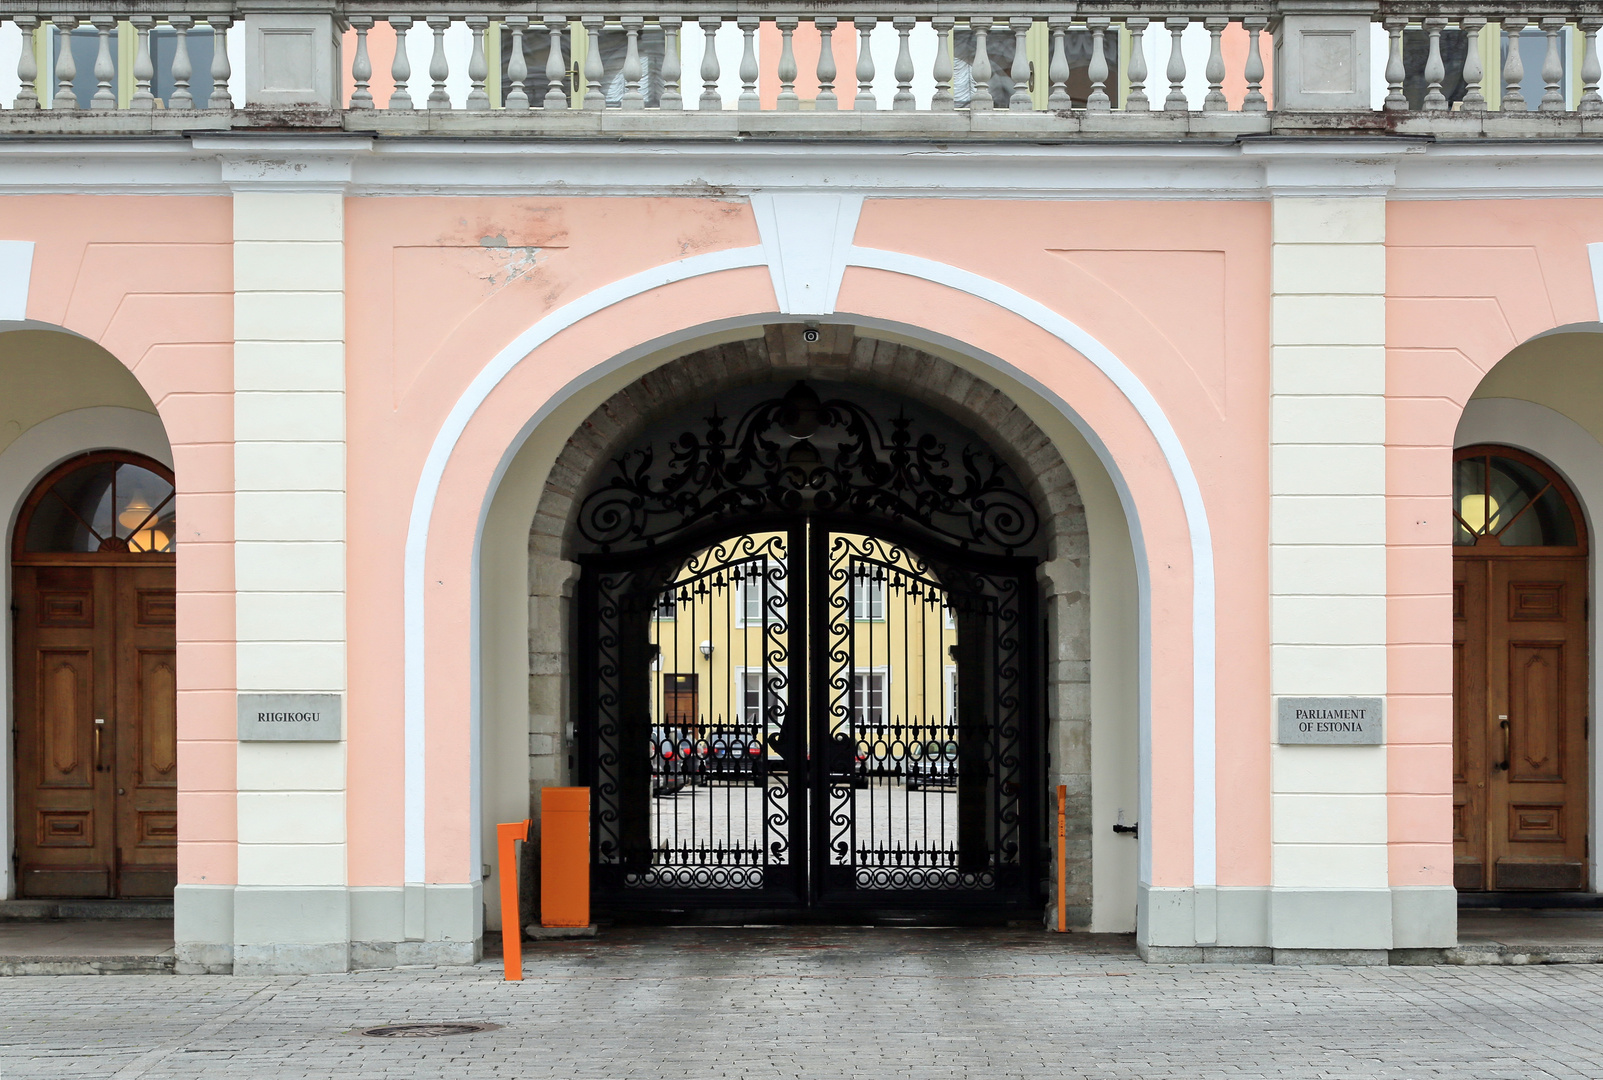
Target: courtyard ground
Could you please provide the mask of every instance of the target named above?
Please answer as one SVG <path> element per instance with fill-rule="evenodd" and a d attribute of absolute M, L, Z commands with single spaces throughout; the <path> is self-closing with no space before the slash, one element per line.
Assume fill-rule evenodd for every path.
<path fill-rule="evenodd" d="M 339 1077 L 499 1077 L 621 1080 L 638 1077 L 935 1080 L 1028 1078 L 1469 1078 L 1603 1077 L 1603 966 L 1276 967 L 1142 964 L 1126 937 L 1052 936 L 1029 930 L 750 928 L 610 930 L 594 941 L 530 944 L 524 983 L 502 982 L 498 965 L 272 978 L 149 975 L 0 978 L 0 1078 Z M 384 1038 L 360 1034 L 366 1027 L 408 1021 L 477 1021 L 498 1026 L 472 1035 Z"/>

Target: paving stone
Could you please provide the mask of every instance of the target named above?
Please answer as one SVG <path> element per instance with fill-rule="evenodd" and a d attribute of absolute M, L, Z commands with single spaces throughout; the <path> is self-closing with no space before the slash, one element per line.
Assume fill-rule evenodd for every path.
<path fill-rule="evenodd" d="M 594 940 L 530 943 L 522 983 L 505 983 L 496 965 L 296 977 L 159 976 L 47 977 L 0 980 L 0 1074 L 5 1080 L 98 1077 L 446 1078 L 507 1076 L 530 1080 L 619 1080 L 631 1077 L 920 1080 L 1067 1077 L 1112 1080 L 1178 1077 L 1295 1080 L 1437 1077 L 1441 1078 L 1603 1077 L 1603 966 L 1282 968 L 1270 965 L 1150 965 L 1136 959 L 1129 939 L 1016 930 L 836 928 L 610 929 Z M 482 1034 L 381 1040 L 356 1034 L 369 1025 L 422 1021 L 479 1020 L 501 1025 Z"/>

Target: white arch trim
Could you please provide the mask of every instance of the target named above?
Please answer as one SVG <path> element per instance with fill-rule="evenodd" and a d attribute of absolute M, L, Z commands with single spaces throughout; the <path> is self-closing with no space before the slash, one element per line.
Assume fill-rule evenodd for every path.
<path fill-rule="evenodd" d="M 1593 599 L 1603 595 L 1603 560 L 1598 556 L 1599 527 L 1603 519 L 1603 446 L 1590 432 L 1570 418 L 1546 406 L 1523 399 L 1503 398 L 1476 398 L 1469 401 L 1461 417 L 1455 435 L 1455 448 L 1483 443 L 1502 444 L 1526 451 L 1548 462 L 1568 482 L 1581 505 L 1591 540 L 1590 590 Z M 1593 737 L 1590 748 L 1592 781 L 1589 787 L 1589 835 L 1596 837 L 1603 822 L 1603 796 L 1598 779 L 1603 778 L 1603 738 Z M 1603 656 L 1599 649 L 1597 620 L 1589 623 L 1590 642 L 1589 689 L 1591 716 L 1603 716 Z M 1603 870 L 1594 857 L 1591 868 L 1591 890 L 1603 892 Z"/>
<path fill-rule="evenodd" d="M 1216 883 L 1215 683 L 1215 588 L 1211 535 L 1198 482 L 1176 432 L 1151 393 L 1113 353 L 1087 332 L 1037 301 L 999 283 L 949 265 L 894 252 L 854 247 L 839 265 L 882 270 L 936 283 L 987 301 L 1040 327 L 1090 360 L 1110 379 L 1137 411 L 1156 440 L 1180 492 L 1191 541 L 1193 561 L 1193 743 L 1194 765 L 1193 850 L 1195 885 L 1211 889 Z M 426 558 L 430 523 L 447 463 L 473 416 L 496 387 L 524 357 L 559 333 L 606 308 L 666 285 L 732 269 L 770 267 L 779 255 L 763 245 L 690 257 L 610 283 L 553 311 L 511 342 L 476 376 L 451 409 L 426 458 L 414 497 L 405 548 L 403 598 L 404 718 L 404 869 L 408 885 L 425 882 L 425 640 Z M 1133 500 L 1106 446 L 1062 398 L 1005 361 L 990 356 L 991 363 L 1041 394 L 1087 437 L 1117 485 L 1136 545 L 1141 594 L 1142 760 L 1150 761 L 1148 686 L 1151 667 L 1148 599 L 1150 592 Z M 632 357 L 619 357 L 572 380 L 542 406 L 503 457 L 491 490 L 524 437 L 564 401 Z M 1150 845 L 1142 838 L 1142 880 L 1150 878 Z M 1150 803 L 1148 772 L 1142 767 L 1142 812 Z M 477 755 L 478 706 L 473 706 L 473 752 Z M 475 841 L 468 859 L 476 868 L 478 846 Z M 476 795 L 472 828 L 479 828 Z"/>
<path fill-rule="evenodd" d="M 172 467 L 172 453 L 161 419 L 155 414 L 121 406 L 98 406 L 60 413 L 27 429 L 0 453 L 0 512 L 5 515 L 0 535 L 0 568 L 0 610 L 9 609 L 11 578 L 10 552 L 12 535 L 22 503 L 46 474 L 63 462 L 79 454 L 100 450 L 122 450 L 143 454 Z M 11 854 L 14 848 L 11 740 L 6 738 L 0 759 L 0 833 L 7 847 L 0 862 L 0 898 L 10 897 L 14 890 Z M 12 726 L 12 645 L 10 620 L 6 620 L 3 638 L 4 656 L 0 661 L 0 715 L 8 732 Z"/>

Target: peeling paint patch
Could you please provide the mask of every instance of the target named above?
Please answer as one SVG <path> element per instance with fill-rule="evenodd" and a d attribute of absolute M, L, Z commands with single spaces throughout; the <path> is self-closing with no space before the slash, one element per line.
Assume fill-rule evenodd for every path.
<path fill-rule="evenodd" d="M 543 249 L 537 246 L 511 246 L 504 235 L 481 237 L 480 243 L 500 264 L 483 278 L 492 288 L 503 288 L 530 274 L 540 265 Z"/>

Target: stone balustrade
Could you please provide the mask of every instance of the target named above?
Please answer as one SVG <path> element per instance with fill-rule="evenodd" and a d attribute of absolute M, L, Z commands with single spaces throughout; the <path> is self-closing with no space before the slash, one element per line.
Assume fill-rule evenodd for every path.
<path fill-rule="evenodd" d="M 119 2 L 98 9 L 0 0 L 0 63 L 16 73 L 9 89 L 0 80 L 0 131 L 122 132 L 316 126 L 377 133 L 701 135 L 742 133 L 1063 135 L 1168 133 L 1219 137 L 1304 129 L 1473 135 L 1546 135 L 1603 130 L 1597 35 L 1603 24 L 1603 2 L 1509 13 L 1517 5 L 1321 4 L 1251 1 L 1166 7 L 1137 3 L 956 11 L 941 3 L 843 4 L 831 12 L 692 2 L 667 10 L 575 1 L 559 8 L 435 6 L 396 14 L 392 4 L 274 4 L 264 10 Z"/>

